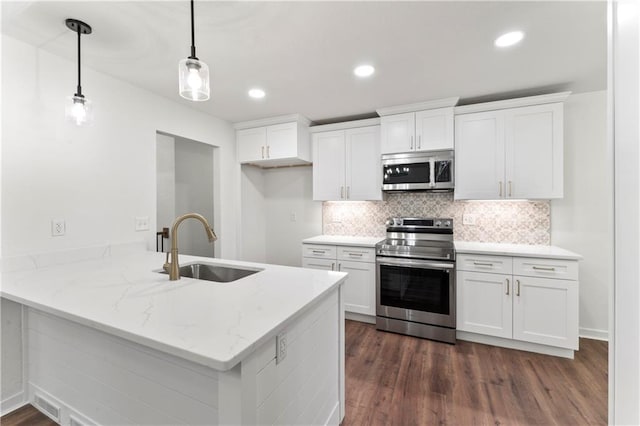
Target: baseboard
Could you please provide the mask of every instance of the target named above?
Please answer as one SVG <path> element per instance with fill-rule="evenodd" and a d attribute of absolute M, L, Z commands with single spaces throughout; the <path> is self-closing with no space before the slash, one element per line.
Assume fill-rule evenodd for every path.
<path fill-rule="evenodd" d="M 5 399 L 0 402 L 0 416 L 3 416 L 23 406 L 28 404 L 23 391 L 21 391 L 10 397 Z"/>
<path fill-rule="evenodd" d="M 377 317 L 358 313 L 349 312 L 345 312 L 345 319 L 357 321 L 371 324 L 375 324 L 376 322 L 376 318 Z"/>
<path fill-rule="evenodd" d="M 585 338 L 604 341 L 609 341 L 609 335 L 608 330 L 603 330 L 587 328 L 579 328 L 579 335 L 581 338 Z"/>

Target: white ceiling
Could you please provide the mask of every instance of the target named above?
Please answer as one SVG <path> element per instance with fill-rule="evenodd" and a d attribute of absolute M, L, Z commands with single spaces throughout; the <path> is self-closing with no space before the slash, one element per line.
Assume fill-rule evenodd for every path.
<path fill-rule="evenodd" d="M 212 98 L 203 104 L 182 100 L 177 93 L 177 62 L 190 54 L 189 1 L 178 2 L 98 2 L 94 1 L 58 2 L 2 2 L 2 33 L 75 61 L 76 36 L 63 25 L 67 16 L 82 20 L 93 26 L 93 34 L 83 37 L 83 65 L 98 70 L 176 101 L 234 122 L 298 112 L 316 122 L 334 121 L 338 118 L 372 114 L 376 108 L 457 96 L 465 103 L 568 90 L 576 92 L 606 89 L 606 1 L 532 2 L 511 1 L 371 2 L 195 2 L 197 56 L 209 65 L 212 75 Z M 519 46 L 500 50 L 493 46 L 493 40 L 502 33 L 514 29 L 523 30 L 527 35 Z M 352 75 L 353 66 L 364 62 L 371 63 L 376 67 L 375 76 L 361 81 Z M 247 91 L 252 86 L 262 87 L 268 94 L 260 102 L 247 97 Z M 85 93 L 91 99 L 91 87 L 83 87 Z"/>

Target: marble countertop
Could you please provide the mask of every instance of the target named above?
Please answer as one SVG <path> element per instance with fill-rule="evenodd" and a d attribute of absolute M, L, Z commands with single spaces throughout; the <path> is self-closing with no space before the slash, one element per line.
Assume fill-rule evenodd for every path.
<path fill-rule="evenodd" d="M 315 301 L 342 283 L 347 275 L 345 273 L 179 255 L 181 265 L 197 260 L 213 264 L 265 269 L 260 272 L 230 283 L 217 283 L 186 278 L 171 282 L 166 275 L 155 272 L 164 264 L 164 253 L 140 252 L 123 256 L 113 256 L 27 270 L 2 273 L 1 296 L 19 303 L 218 370 L 229 370 L 269 339 L 274 337 L 281 327 L 314 305 Z"/>
<path fill-rule="evenodd" d="M 479 254 L 500 255 L 522 257 L 532 257 L 556 259 L 575 260 L 583 259 L 581 255 L 559 247 L 554 246 L 538 245 L 507 244 L 491 243 L 467 242 L 455 241 L 455 249 L 457 254 Z"/>
<path fill-rule="evenodd" d="M 376 244 L 384 240 L 386 237 L 365 237 L 345 236 L 323 235 L 313 237 L 302 240 L 302 243 L 311 244 L 327 244 L 351 246 L 368 247 L 375 247 Z"/>

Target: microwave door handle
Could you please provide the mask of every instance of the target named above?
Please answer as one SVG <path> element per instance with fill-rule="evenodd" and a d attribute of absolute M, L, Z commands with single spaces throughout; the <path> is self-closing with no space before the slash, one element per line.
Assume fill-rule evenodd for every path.
<path fill-rule="evenodd" d="M 433 158 L 429 159 L 429 165 L 430 169 L 429 174 L 429 186 L 433 188 L 434 186 L 435 188 L 435 161 Z"/>

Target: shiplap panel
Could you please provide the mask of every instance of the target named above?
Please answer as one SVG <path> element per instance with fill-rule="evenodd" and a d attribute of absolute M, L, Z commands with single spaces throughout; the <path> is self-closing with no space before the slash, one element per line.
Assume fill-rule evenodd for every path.
<path fill-rule="evenodd" d="M 338 353 L 339 327 L 338 294 L 329 297 L 317 308 L 300 320 L 292 330 L 294 337 L 288 344 L 287 356 L 279 365 L 272 361 L 259 375 L 269 375 L 270 380 L 259 381 L 259 386 L 268 386 L 273 389 L 258 408 L 257 419 L 259 424 L 280 424 L 311 423 L 317 418 L 324 417 L 323 422 L 328 419 L 339 400 L 338 391 L 338 363 L 336 357 Z M 261 395 L 267 393 L 261 390 Z"/>
<path fill-rule="evenodd" d="M 28 328 L 49 335 L 56 335 L 57 339 L 72 350 L 84 353 L 88 356 L 104 361 L 117 369 L 125 370 L 125 374 L 134 374 L 153 381 L 160 385 L 183 393 L 190 397 L 213 407 L 217 407 L 218 377 L 216 371 L 174 357 L 118 338 L 57 317 L 35 311 L 29 310 Z M 161 370 L 163 374 L 157 374 Z"/>
<path fill-rule="evenodd" d="M 197 374 L 202 367 L 186 368 L 176 363 L 173 359 L 165 360 L 158 354 L 151 355 L 148 351 L 135 349 L 134 343 L 120 342 L 104 333 L 49 315 L 30 310 L 28 319 L 29 365 L 30 382 L 54 395 L 65 404 L 70 404 L 81 413 L 102 423 L 108 423 L 107 418 L 113 417 L 114 413 L 125 418 L 125 423 L 149 424 L 217 424 L 218 378 L 214 371 L 204 374 Z"/>
<path fill-rule="evenodd" d="M 63 367 L 78 374 L 78 380 L 91 379 L 123 395 L 127 400 L 138 401 L 145 404 L 153 410 L 189 424 L 196 424 L 217 418 L 217 412 L 215 408 L 193 399 L 178 391 L 159 385 L 155 382 L 134 374 L 118 374 L 122 371 L 114 370 L 112 366 L 85 354 L 77 351 L 70 353 L 67 347 L 49 336 L 34 331 L 29 333 L 29 349 L 38 351 L 55 365 Z M 58 371 L 55 366 L 46 363 L 47 367 Z M 171 405 L 166 405 L 169 400 Z"/>

